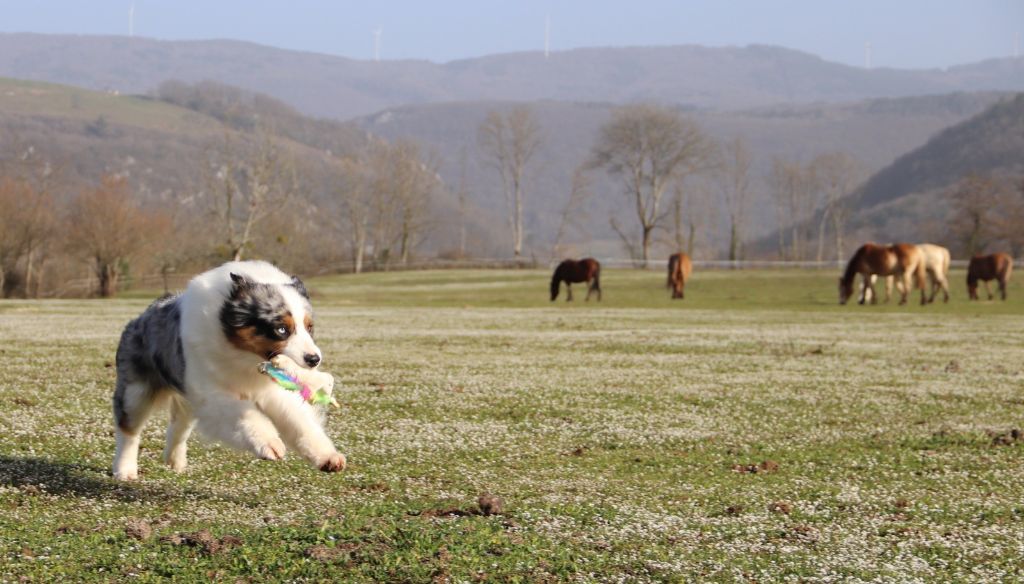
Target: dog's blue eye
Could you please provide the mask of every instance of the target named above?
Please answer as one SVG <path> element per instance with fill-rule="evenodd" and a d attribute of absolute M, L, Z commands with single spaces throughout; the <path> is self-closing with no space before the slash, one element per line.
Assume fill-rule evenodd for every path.
<path fill-rule="evenodd" d="M 282 326 L 283 327 L 278 327 L 275 329 L 275 333 L 280 336 L 282 337 L 287 336 L 288 332 L 287 328 Z"/>

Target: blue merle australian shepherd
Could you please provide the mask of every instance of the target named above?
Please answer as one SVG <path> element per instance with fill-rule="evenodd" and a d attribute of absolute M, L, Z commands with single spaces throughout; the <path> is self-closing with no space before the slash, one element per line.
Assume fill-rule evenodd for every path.
<path fill-rule="evenodd" d="M 174 471 L 186 469 L 186 441 L 196 425 L 204 435 L 267 460 L 281 460 L 288 446 L 323 471 L 334 472 L 344 469 L 346 459 L 335 448 L 321 426 L 321 414 L 295 393 L 284 390 L 258 371 L 258 364 L 282 353 L 304 367 L 317 368 L 323 357 L 313 338 L 313 313 L 303 282 L 264 262 L 231 262 L 195 277 L 183 293 L 158 299 L 124 329 L 116 355 L 117 381 L 113 399 L 116 445 L 112 474 L 119 480 L 137 480 L 140 431 L 152 411 L 159 406 L 170 407 L 170 417 L 163 459 Z"/>

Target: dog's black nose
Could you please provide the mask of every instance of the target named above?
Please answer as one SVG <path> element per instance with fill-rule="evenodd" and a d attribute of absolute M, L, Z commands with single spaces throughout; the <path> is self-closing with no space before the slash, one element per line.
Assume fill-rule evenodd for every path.
<path fill-rule="evenodd" d="M 305 363 L 311 368 L 316 367 L 320 363 L 321 359 L 320 355 L 314 354 L 305 354 L 304 359 Z"/>

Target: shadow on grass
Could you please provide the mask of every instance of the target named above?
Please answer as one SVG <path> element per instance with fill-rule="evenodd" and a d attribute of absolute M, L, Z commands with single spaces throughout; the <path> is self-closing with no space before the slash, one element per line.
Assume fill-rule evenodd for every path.
<path fill-rule="evenodd" d="M 128 483 L 115 481 L 107 475 L 107 469 L 84 464 L 59 461 L 33 457 L 17 458 L 0 454 L 0 485 L 15 487 L 30 493 L 43 493 L 92 499 L 112 499 L 122 501 L 175 501 L 186 497 L 204 499 L 208 497 L 202 493 L 188 489 L 169 489 L 162 486 L 142 483 Z"/>

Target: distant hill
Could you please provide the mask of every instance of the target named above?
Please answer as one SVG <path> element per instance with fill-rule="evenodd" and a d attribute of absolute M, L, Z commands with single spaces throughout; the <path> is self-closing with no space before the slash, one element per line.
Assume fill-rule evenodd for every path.
<path fill-rule="evenodd" d="M 65 183 L 74 184 L 93 182 L 104 172 L 117 172 L 134 176 L 143 192 L 181 191 L 196 186 L 195 176 L 203 150 L 222 140 L 229 130 L 241 130 L 243 139 L 261 123 L 272 128 L 280 141 L 298 157 L 313 165 L 331 147 L 337 155 L 357 149 L 367 141 L 365 133 L 352 125 L 335 122 L 314 123 L 280 102 L 227 87 L 220 87 L 221 93 L 211 92 L 180 105 L 145 96 L 118 95 L 112 92 L 98 92 L 49 83 L 0 78 L 0 145 L 9 148 L 0 154 L 0 158 L 11 155 L 10 147 L 15 143 L 33 146 L 55 160 L 61 160 Z"/>
<path fill-rule="evenodd" d="M 860 189 L 849 197 L 847 206 L 857 211 L 850 221 L 850 228 L 863 239 L 881 241 L 907 240 L 912 241 L 930 239 L 950 244 L 948 230 L 943 228 L 950 208 L 950 200 L 944 194 L 961 179 L 972 173 L 995 176 L 1024 176 L 1024 93 L 1004 99 L 976 116 L 942 131 L 922 146 L 902 156 L 870 178 Z"/>
<path fill-rule="evenodd" d="M 114 173 L 127 177 L 134 194 L 145 204 L 154 204 L 185 213 L 207 213 L 209 208 L 198 199 L 209 195 L 212 157 L 223 149 L 226 135 L 231 134 L 231 152 L 240 157 L 252 152 L 268 137 L 257 130 L 261 125 L 271 129 L 270 139 L 276 143 L 299 178 L 303 202 L 272 214 L 270 225 L 260 230 L 258 255 L 310 272 L 341 267 L 347 246 L 338 227 L 343 222 L 336 201 L 339 195 L 336 166 L 331 165 L 331 159 L 363 149 L 370 139 L 364 131 L 348 123 L 315 121 L 272 99 L 228 87 L 203 85 L 200 90 L 177 87 L 172 93 L 183 100 L 180 106 L 153 98 L 112 94 L 47 83 L 0 78 L 0 175 L 23 168 L 22 159 L 30 155 L 50 169 L 48 179 L 58 198 L 68 198 L 96 184 L 104 173 Z M 431 253 L 452 245 L 457 229 L 451 226 L 455 204 L 450 193 L 441 191 L 433 202 L 430 219 L 438 225 L 424 246 Z M 469 212 L 468 237 L 488 254 L 495 250 L 486 246 L 494 227 L 473 208 Z M 316 224 L 314 232 L 307 229 L 295 237 L 290 221 Z M 277 232 L 275 225 L 286 226 Z"/>
<path fill-rule="evenodd" d="M 717 140 L 728 140 L 735 136 L 745 136 L 754 157 L 750 236 L 760 236 L 778 227 L 764 181 L 774 157 L 805 161 L 822 152 L 842 150 L 861 161 L 865 177 L 919 146 L 942 129 L 973 116 L 999 100 L 1000 94 L 978 93 L 874 100 L 849 104 L 792 105 L 741 111 L 686 110 Z M 412 138 L 435 149 L 443 162 L 441 172 L 448 184 L 455 184 L 460 178 L 464 158 L 468 188 L 474 201 L 497 216 L 503 213 L 504 204 L 496 176 L 480 157 L 477 139 L 478 127 L 490 110 L 505 111 L 518 104 L 507 102 L 466 102 L 393 108 L 355 120 L 355 124 L 369 132 L 389 139 Z M 553 239 L 570 188 L 572 172 L 587 157 L 601 125 L 607 120 L 614 105 L 544 101 L 529 104 L 543 128 L 544 141 L 527 185 L 526 223 L 528 244 L 545 251 Z M 587 205 L 586 233 L 596 240 L 589 250 L 619 256 L 623 253 L 609 225 L 609 214 L 618 214 L 625 226 L 634 220 L 618 188 L 602 171 L 592 172 L 594 194 Z M 722 213 L 712 212 L 706 245 L 720 248 L 724 234 Z M 706 248 L 702 254 L 714 253 Z"/>
<path fill-rule="evenodd" d="M 193 83 L 209 79 L 274 96 L 308 115 L 346 119 L 401 105 L 484 100 L 532 101 L 536 100 L 625 102 L 648 100 L 718 110 L 751 108 L 786 103 L 839 102 L 963 91 L 1024 91 L 1024 59 L 998 59 L 941 70 L 864 69 L 828 62 L 807 53 L 762 45 L 715 48 L 692 46 L 577 49 L 552 53 L 546 60 L 541 52 L 510 53 L 438 64 L 413 60 L 372 62 L 320 54 L 286 50 L 238 41 L 160 41 L 136 37 L 18 34 L 0 34 L 0 76 L 47 81 L 104 91 L 144 94 L 170 78 Z"/>

